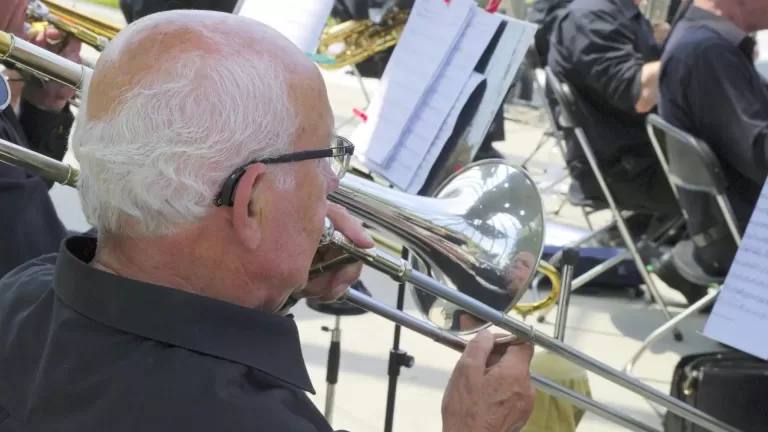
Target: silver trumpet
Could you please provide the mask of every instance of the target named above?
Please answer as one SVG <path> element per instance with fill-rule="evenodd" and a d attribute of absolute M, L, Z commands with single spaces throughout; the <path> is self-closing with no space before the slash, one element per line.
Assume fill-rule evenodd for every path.
<path fill-rule="evenodd" d="M 352 290 L 347 290 L 345 300 L 459 351 L 463 350 L 466 342 L 462 337 L 494 324 L 510 334 L 507 343 L 529 341 L 625 388 L 708 430 L 716 432 L 734 432 L 738 430 L 619 371 L 508 315 L 515 308 L 540 265 L 544 234 L 544 215 L 542 201 L 534 182 L 525 171 L 504 161 L 494 160 L 469 165 L 446 180 L 433 198 L 417 197 L 353 176 L 343 177 L 340 187 L 329 196 L 330 200 L 343 206 L 367 224 L 404 245 L 407 252 L 404 258 L 392 256 L 379 248 L 361 249 L 350 242 L 327 221 L 320 245 L 336 245 L 353 258 L 415 288 L 411 292 L 423 319 L 418 319 Z M 23 61 L 23 67 L 50 67 L 39 72 L 61 83 L 83 83 L 91 73 L 90 69 L 63 59 L 57 60 L 44 51 L 45 61 L 35 58 L 35 51 L 23 44 L 14 44 L 12 36 L 0 32 L 0 58 Z M 0 161 L 24 168 L 44 178 L 75 187 L 78 169 L 0 139 Z M 537 388 L 634 431 L 657 431 L 657 429 L 544 378 L 532 374 L 533 383 Z M 325 262 L 317 271 L 333 265 Z"/>

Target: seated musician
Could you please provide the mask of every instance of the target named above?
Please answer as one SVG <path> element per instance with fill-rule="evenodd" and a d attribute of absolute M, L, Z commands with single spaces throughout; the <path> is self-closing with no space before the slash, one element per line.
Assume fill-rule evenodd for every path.
<path fill-rule="evenodd" d="M 665 48 L 660 77 L 660 114 L 666 121 L 700 139 L 709 145 L 721 163 L 728 185 L 729 200 L 741 229 L 745 228 L 768 174 L 768 88 L 765 80 L 756 69 L 753 62 L 755 41 L 748 33 L 768 29 L 768 3 L 762 0 L 696 0 L 675 27 Z M 689 215 L 688 230 L 692 237 L 695 263 L 707 274 L 717 277 L 725 276 L 735 254 L 736 246 L 725 225 L 715 223 L 720 211 L 709 209 L 702 198 L 681 192 L 681 202 Z M 690 290 L 704 294 L 704 287 L 689 286 Z"/>
<path fill-rule="evenodd" d="M 52 184 L 19 168 L 0 163 L 0 271 L 0 277 L 22 264 L 40 256 L 56 252 L 67 233 L 57 214 L 49 193 Z M 10 105 L 0 112 L 0 138 L 61 161 L 66 152 L 68 135 L 74 119 L 67 102 L 75 95 L 74 90 L 53 82 L 43 83 L 34 77 L 20 83 L 21 74 L 6 69 L 6 75 L 12 79 L 11 86 L 14 98 L 19 103 Z M 24 29 L 27 0 L 0 0 L 0 30 L 8 32 L 79 63 L 80 42 L 73 38 L 64 38 L 56 29 L 49 27 L 42 33 L 36 32 L 26 33 Z"/>
<path fill-rule="evenodd" d="M 563 12 L 553 31 L 547 64 L 557 76 L 566 81 L 582 101 L 585 111 L 583 128 L 600 165 L 601 170 L 620 209 L 678 215 L 678 205 L 650 142 L 645 125 L 645 117 L 657 103 L 660 48 L 651 24 L 642 14 L 637 5 L 640 0 L 574 0 Z M 580 187 L 586 199 L 604 201 L 601 189 L 575 137 L 566 137 L 567 161 L 572 178 Z"/>
<path fill-rule="evenodd" d="M 339 230 L 361 247 L 373 247 L 372 240 L 342 208 L 328 204 L 326 195 L 337 187 L 353 147 L 333 134 L 333 117 L 322 76 L 307 56 L 276 31 L 251 19 L 216 12 L 176 10 L 141 18 L 122 30 L 101 55 L 72 135 L 72 147 L 82 167 L 79 190 L 84 213 L 98 231 L 98 238 L 81 236 L 67 237 L 58 253 L 30 261 L 0 281 L 0 420 L 13 430 L 98 432 L 149 431 L 331 431 L 331 427 L 304 392 L 313 390 L 302 354 L 296 323 L 284 306 L 289 296 L 334 300 L 361 274 L 359 262 L 306 282 L 311 263 L 340 252 L 317 249 L 327 215 Z M 521 428 L 532 410 L 533 392 L 528 371 L 532 354 L 531 345 L 515 346 L 488 362 L 494 338 L 486 331 L 472 340 L 448 384 L 443 403 L 443 430 L 502 432 Z"/>

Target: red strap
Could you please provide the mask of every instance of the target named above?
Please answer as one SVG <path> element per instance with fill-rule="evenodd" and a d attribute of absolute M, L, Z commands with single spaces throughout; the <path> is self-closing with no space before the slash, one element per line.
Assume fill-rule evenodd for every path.
<path fill-rule="evenodd" d="M 501 0 L 490 0 L 487 5 L 486 7 L 486 11 L 490 13 L 496 13 L 501 3 Z"/>
<path fill-rule="evenodd" d="M 353 108 L 353 114 L 362 120 L 363 123 L 367 122 L 368 117 L 367 116 L 364 112 L 356 108 Z"/>

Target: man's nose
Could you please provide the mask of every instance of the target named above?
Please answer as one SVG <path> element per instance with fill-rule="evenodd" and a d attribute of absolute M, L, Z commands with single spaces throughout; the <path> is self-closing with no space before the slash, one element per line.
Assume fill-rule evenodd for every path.
<path fill-rule="evenodd" d="M 338 188 L 340 184 L 340 179 L 336 177 L 329 177 L 331 178 L 327 178 L 326 185 L 326 193 L 329 194 Z"/>

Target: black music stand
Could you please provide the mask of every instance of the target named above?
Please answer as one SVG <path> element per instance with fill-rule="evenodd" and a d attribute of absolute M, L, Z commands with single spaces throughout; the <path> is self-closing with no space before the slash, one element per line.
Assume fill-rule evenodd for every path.
<path fill-rule="evenodd" d="M 503 21 L 474 70 L 479 73 L 484 73 L 494 61 L 506 66 L 503 76 L 490 87 L 484 81 L 473 93 L 461 111 L 453 132 L 447 141 L 426 179 L 424 186 L 419 191 L 418 196 L 433 196 L 443 182 L 458 169 L 473 161 L 494 123 L 499 121 L 503 122 L 503 116 L 496 115 L 502 110 L 506 94 L 514 84 L 514 80 L 521 63 L 515 69 L 510 66 L 516 50 L 513 32 L 505 33 L 507 22 Z M 392 347 L 390 351 L 388 366 L 388 388 L 384 432 L 392 432 L 397 388 L 401 367 L 411 368 L 414 364 L 416 359 L 400 348 L 401 325 L 395 324 Z M 396 307 L 399 311 L 404 311 L 405 283 L 399 283 Z M 407 260 L 410 256 L 408 249 L 403 247 L 402 258 Z M 499 68 L 498 64 L 492 66 Z"/>

